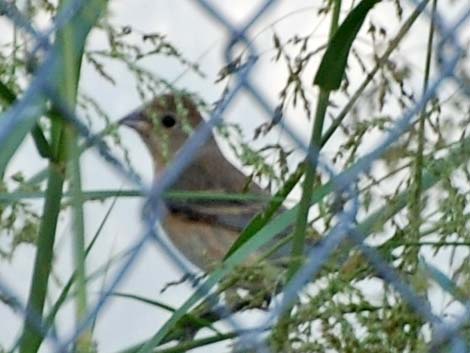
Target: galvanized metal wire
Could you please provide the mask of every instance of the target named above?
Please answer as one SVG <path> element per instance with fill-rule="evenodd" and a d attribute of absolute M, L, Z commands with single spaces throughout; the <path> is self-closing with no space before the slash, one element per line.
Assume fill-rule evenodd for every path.
<path fill-rule="evenodd" d="M 238 45 L 244 46 L 247 51 L 247 61 L 235 75 L 236 79 L 213 111 L 209 119 L 196 130 L 171 165 L 154 185 L 145 185 L 135 173 L 109 150 L 105 143 L 84 124 L 74 111 L 63 102 L 54 88 L 58 63 L 57 53 L 52 50 L 51 37 L 76 15 L 77 11 L 88 3 L 83 0 L 74 0 L 58 14 L 50 28 L 42 32 L 37 31 L 13 3 L 1 0 L 0 8 L 10 21 L 34 38 L 33 55 L 38 51 L 45 53 L 45 58 L 24 93 L 13 106 L 3 113 L 0 119 L 0 147 L 15 130 L 24 126 L 31 126 L 46 109 L 46 99 L 52 100 L 60 110 L 62 117 L 74 125 L 79 133 L 117 173 L 127 179 L 147 196 L 142 215 L 143 229 L 139 238 L 128 250 L 128 255 L 115 276 L 109 283 L 81 324 L 70 337 L 59 338 L 53 330 L 46 330 L 37 315 L 26 310 L 26 305 L 19 300 L 20 295 L 14 292 L 4 280 L 0 277 L 0 291 L 3 295 L 13 299 L 19 314 L 30 319 L 53 346 L 56 352 L 69 352 L 79 336 L 90 326 L 117 287 L 127 275 L 147 244 L 152 242 L 162 249 L 184 274 L 191 271 L 163 239 L 156 225 L 164 215 L 163 194 L 185 169 L 208 138 L 212 129 L 223 120 L 225 112 L 241 92 L 248 93 L 262 109 L 267 117 L 275 116 L 275 108 L 270 105 L 263 92 L 252 81 L 259 53 L 255 45 L 250 39 L 249 30 L 272 8 L 279 4 L 278 0 L 261 1 L 256 11 L 242 25 L 236 25 L 210 1 L 200 0 L 193 1 L 220 25 L 227 33 L 225 60 L 227 64 L 234 62 L 234 48 Z M 377 160 L 407 131 L 422 109 L 439 91 L 442 85 L 449 80 L 456 80 L 464 88 L 464 92 L 470 92 L 467 82 L 457 75 L 456 68 L 466 49 L 460 41 L 462 32 L 469 23 L 470 13 L 469 9 L 451 22 L 439 14 L 426 13 L 428 20 L 433 15 L 439 40 L 436 46 L 439 70 L 430 82 L 427 89 L 412 107 L 397 120 L 378 145 L 371 149 L 351 168 L 338 173 L 321 151 L 309 151 L 319 166 L 330 178 L 335 192 L 348 196 L 347 206 L 336 214 L 337 223 L 325 236 L 323 241 L 311 250 L 304 266 L 284 290 L 280 300 L 273 306 L 264 323 L 256 329 L 247 329 L 243 322 L 227 314 L 228 307 L 219 306 L 215 298 L 213 303 L 234 331 L 240 332 L 240 344 L 251 347 L 253 351 L 267 353 L 271 351 L 265 340 L 265 329 L 275 324 L 283 312 L 310 280 L 315 277 L 336 248 L 347 238 L 357 246 L 369 263 L 386 282 L 396 290 L 415 312 L 433 327 L 433 340 L 428 349 L 437 352 L 442 342 L 451 342 L 452 351 L 456 353 L 469 352 L 469 344 L 460 336 L 459 329 L 470 322 L 470 304 L 457 320 L 450 324 L 431 309 L 379 254 L 373 247 L 367 245 L 355 222 L 360 203 L 356 185 L 359 177 L 368 172 Z M 309 148 L 287 123 L 282 120 L 283 129 L 296 144 L 298 148 L 308 154 Z M 194 280 L 194 284 L 201 296 L 207 296 L 214 284 L 211 280 L 201 282 Z M 414 6 L 422 6 L 416 1 L 409 1 Z"/>

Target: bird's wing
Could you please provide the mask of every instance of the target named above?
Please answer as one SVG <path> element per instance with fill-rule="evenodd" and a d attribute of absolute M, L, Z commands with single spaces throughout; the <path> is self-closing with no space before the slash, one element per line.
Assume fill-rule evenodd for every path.
<path fill-rule="evenodd" d="M 245 228 L 256 214 L 262 210 L 265 203 L 270 194 L 252 182 L 248 187 L 247 194 L 260 196 L 259 200 L 231 200 L 225 199 L 197 200 L 166 200 L 169 211 L 194 220 L 203 220 L 239 232 Z M 246 176 L 228 162 L 218 149 L 210 149 L 191 164 L 173 185 L 172 190 L 185 191 L 202 191 L 220 193 L 239 194 L 246 186 Z"/>
<path fill-rule="evenodd" d="M 208 222 L 218 226 L 222 226 L 234 231 L 242 231 L 249 223 L 256 214 L 262 210 L 262 204 L 251 202 L 230 202 L 223 200 L 212 200 L 209 202 L 198 202 L 176 201 L 172 200 L 166 202 L 169 211 L 192 220 L 199 220 Z"/>

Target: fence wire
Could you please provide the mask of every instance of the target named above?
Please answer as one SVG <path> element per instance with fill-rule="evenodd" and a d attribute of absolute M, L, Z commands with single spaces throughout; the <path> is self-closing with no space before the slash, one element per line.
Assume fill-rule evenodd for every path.
<path fill-rule="evenodd" d="M 87 144 L 96 149 L 104 162 L 108 163 L 118 174 L 126 178 L 147 196 L 142 216 L 143 231 L 137 241 L 129 248 L 124 262 L 85 318 L 69 337 L 58 337 L 54 330 L 48 330 L 37 313 L 31 312 L 4 280 L 0 277 L 0 290 L 3 297 L 10 298 L 18 312 L 30 321 L 46 338 L 56 352 L 71 352 L 77 339 L 93 322 L 116 288 L 125 278 L 147 244 L 154 243 L 167 254 L 183 273 L 191 273 L 190 269 L 164 240 L 156 225 L 164 215 L 163 194 L 168 189 L 191 162 L 199 149 L 209 137 L 213 128 L 223 120 L 226 111 L 241 92 L 248 93 L 262 109 L 267 117 L 276 116 L 276 109 L 270 105 L 262 90 L 255 85 L 252 80 L 259 55 L 256 45 L 250 38 L 250 31 L 264 15 L 282 1 L 276 0 L 263 1 L 243 25 L 237 25 L 209 1 L 192 0 L 227 32 L 225 59 L 227 65 L 235 61 L 234 49 L 241 45 L 248 51 L 246 63 L 235 73 L 236 81 L 225 93 L 208 120 L 199 126 L 158 181 L 150 187 L 144 184 L 134 172 L 110 151 L 100 136 L 93 133 L 59 94 L 58 81 L 63 70 L 57 49 L 52 42 L 52 37 L 70 21 L 84 21 L 76 26 L 78 42 L 87 34 L 87 28 L 92 26 L 98 17 L 86 18 L 86 8 L 100 1 L 72 0 L 58 13 L 49 29 L 41 32 L 35 29 L 26 16 L 11 2 L 0 0 L 0 10 L 15 25 L 33 38 L 35 43 L 30 56 L 35 56 L 40 52 L 45 58 L 24 93 L 0 118 L 0 143 L 5 159 L 9 156 L 3 148 L 17 134 L 26 134 L 47 108 L 45 102 L 50 99 L 60 111 L 62 117 L 74 125 Z M 469 344 L 461 335 L 460 330 L 470 322 L 470 301 L 458 318 L 450 322 L 437 314 L 431 308 L 376 250 L 365 242 L 366 237 L 357 226 L 356 218 L 360 205 L 357 183 L 360 176 L 370 171 L 375 162 L 408 130 L 420 112 L 439 91 L 442 85 L 452 79 L 469 95 L 468 83 L 456 71 L 460 60 L 465 54 L 464 44 L 460 42 L 464 29 L 468 30 L 470 8 L 453 20 L 448 20 L 438 12 L 433 14 L 425 8 L 425 16 L 435 24 L 438 40 L 435 49 L 439 70 L 415 104 L 398 119 L 378 144 L 367 153 L 351 168 L 338 173 L 327 158 L 318 150 L 312 151 L 286 122 L 290 119 L 282 119 L 280 123 L 283 129 L 296 144 L 330 179 L 335 193 L 349 200 L 344 208 L 336 213 L 337 223 L 310 252 L 302 268 L 289 283 L 269 311 L 264 321 L 256 328 L 246 326 L 244 322 L 229 315 L 230 309 L 208 294 L 214 285 L 225 273 L 221 270 L 202 281 L 193 279 L 198 292 L 182 306 L 190 308 L 198 296 L 212 298 L 212 305 L 235 332 L 239 332 L 239 347 L 249 347 L 254 352 L 267 353 L 272 351 L 266 340 L 266 331 L 274 325 L 311 279 L 316 277 L 324 264 L 346 238 L 353 243 L 386 283 L 396 290 L 415 312 L 433 328 L 432 340 L 428 346 L 430 352 L 440 352 L 444 343 L 450 343 L 451 351 L 455 353 L 469 352 Z M 148 348 L 160 341 L 171 326 L 178 318 L 178 311 L 148 343 Z M 428 2 L 409 1 L 420 11 Z"/>

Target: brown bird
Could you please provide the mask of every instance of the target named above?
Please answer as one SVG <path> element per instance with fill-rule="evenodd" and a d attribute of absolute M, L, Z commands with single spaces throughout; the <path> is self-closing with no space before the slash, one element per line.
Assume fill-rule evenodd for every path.
<path fill-rule="evenodd" d="M 174 199 L 164 201 L 169 211 L 162 224 L 172 242 L 188 260 L 205 271 L 209 270 L 222 259 L 241 232 L 258 212 L 262 210 L 263 202 L 252 200 L 222 200 L 218 199 L 202 200 L 189 200 L 179 201 Z M 120 123 L 132 128 L 138 133 L 147 147 L 153 159 L 155 177 L 157 181 L 159 175 L 178 152 L 192 132 L 203 120 L 199 111 L 190 96 L 168 94 L 157 97 L 150 103 L 121 119 Z M 171 191 L 205 191 L 217 193 L 242 193 L 246 187 L 246 176 L 225 159 L 212 134 L 191 163 L 172 186 Z M 266 199 L 269 194 L 258 186 L 252 183 L 245 192 L 260 195 L 260 199 Z M 276 258 L 287 255 L 287 249 L 283 248 L 276 253 Z"/>

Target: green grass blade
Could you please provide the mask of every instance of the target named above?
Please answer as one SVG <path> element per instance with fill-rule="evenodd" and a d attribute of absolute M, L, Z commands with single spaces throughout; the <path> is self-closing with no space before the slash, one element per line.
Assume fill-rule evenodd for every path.
<path fill-rule="evenodd" d="M 376 3 L 380 2 L 380 0 L 363 0 L 352 10 L 337 30 L 331 40 L 323 57 L 318 70 L 314 79 L 314 84 L 326 90 L 335 90 L 339 88 L 344 75 L 348 57 L 352 44 L 358 33 L 368 13 Z"/>

